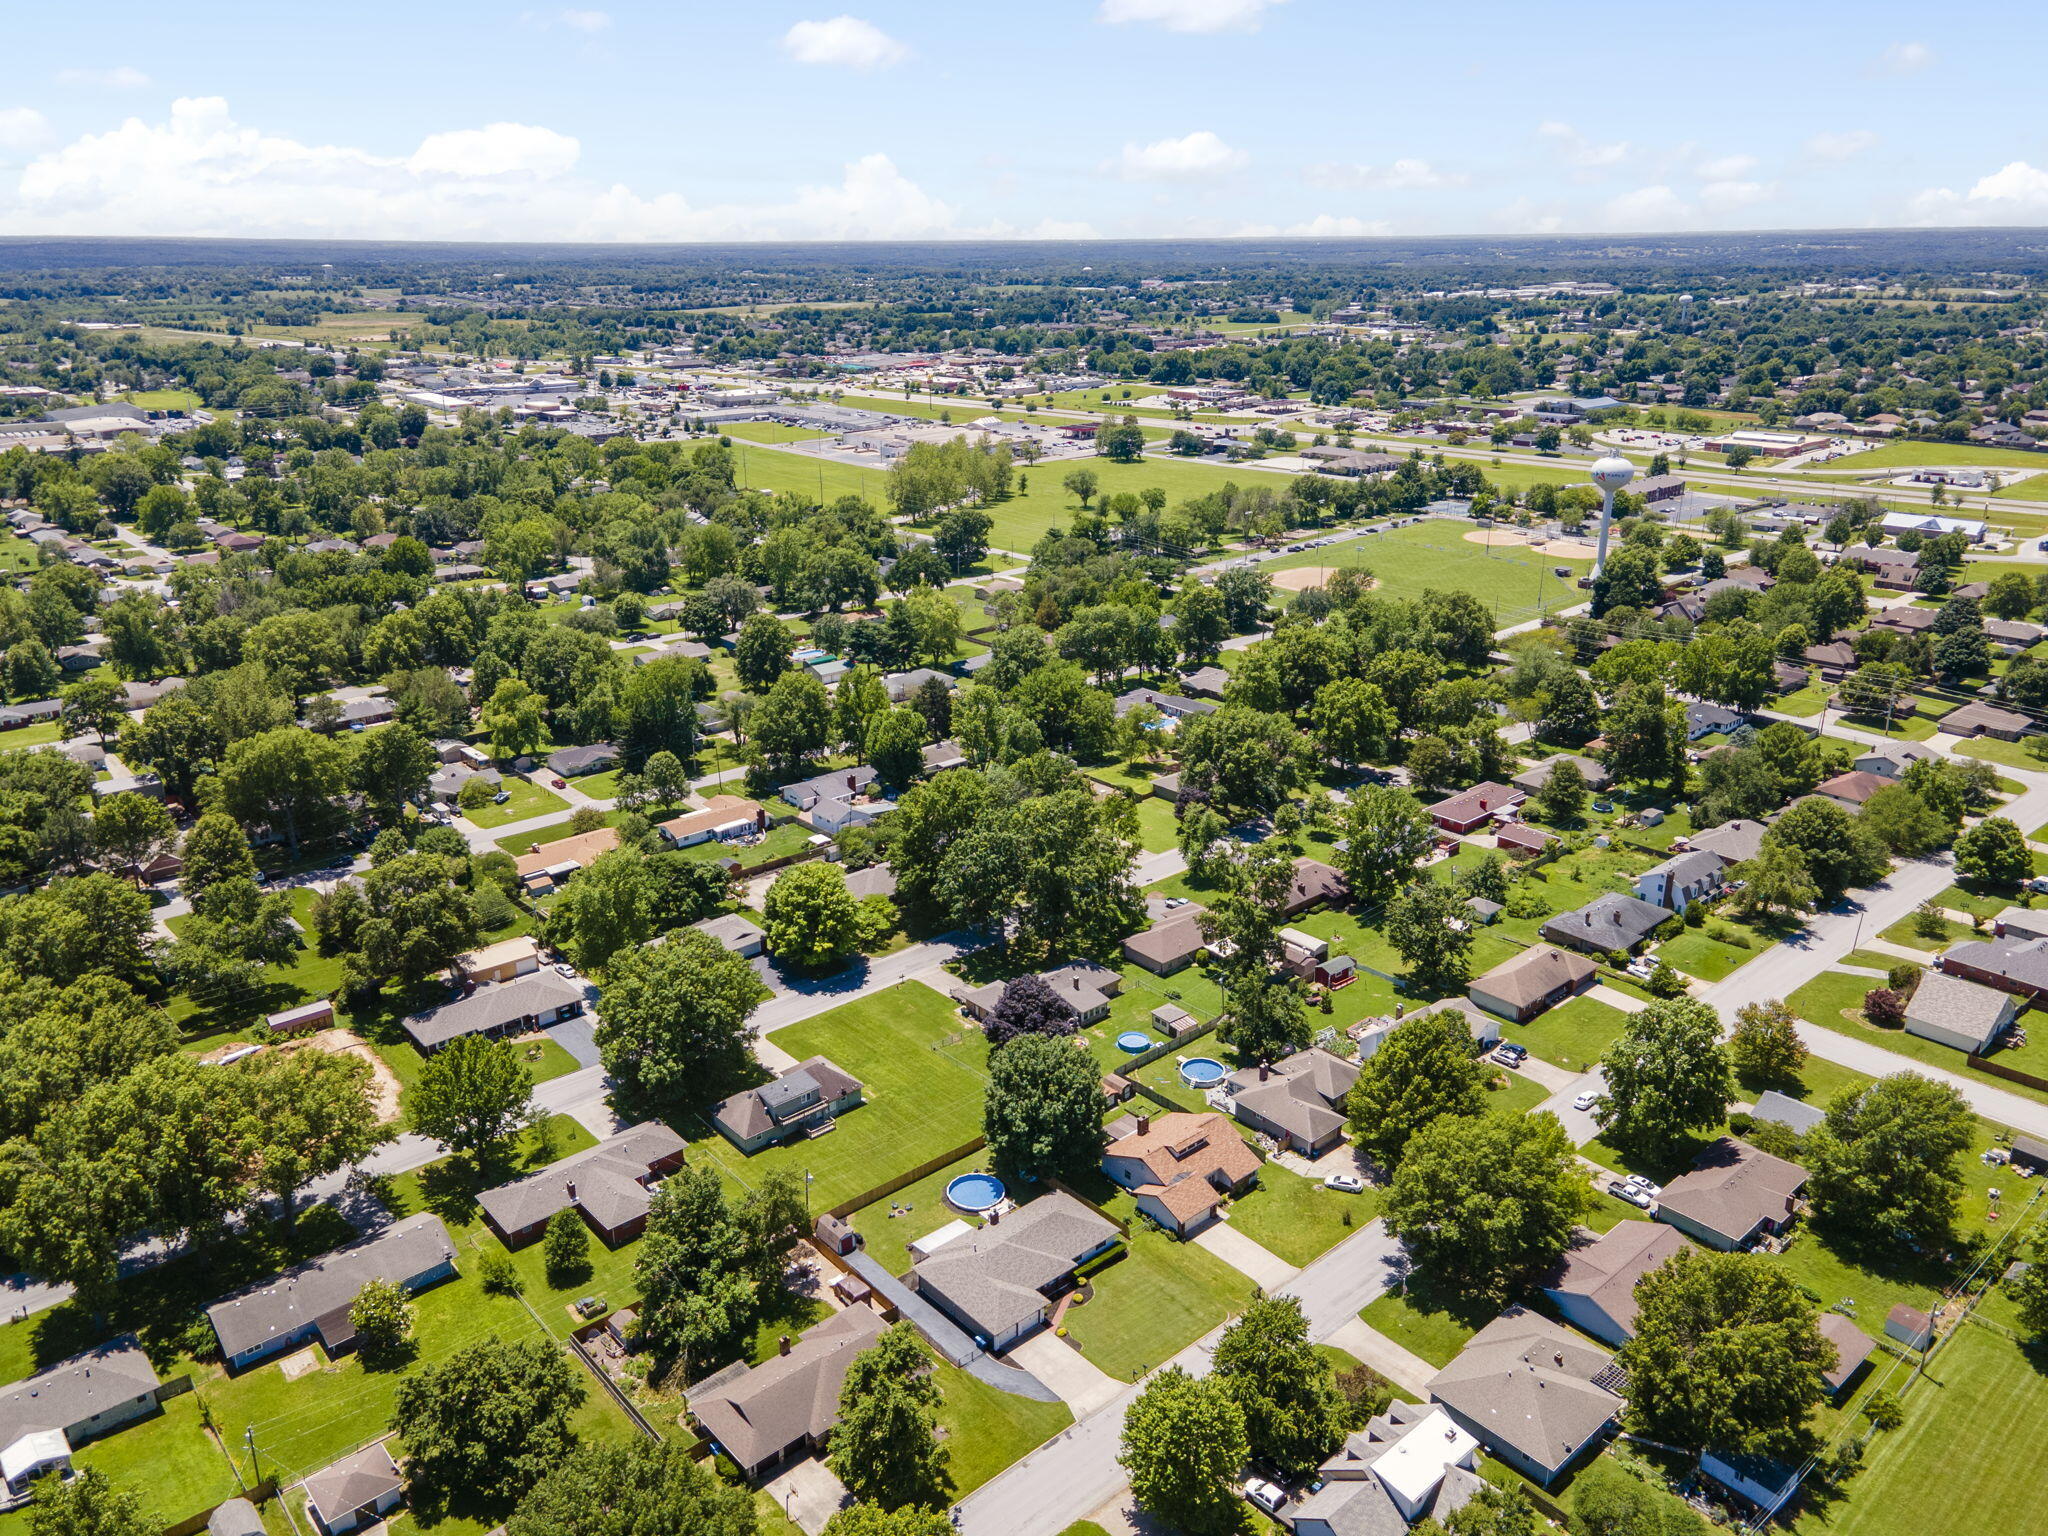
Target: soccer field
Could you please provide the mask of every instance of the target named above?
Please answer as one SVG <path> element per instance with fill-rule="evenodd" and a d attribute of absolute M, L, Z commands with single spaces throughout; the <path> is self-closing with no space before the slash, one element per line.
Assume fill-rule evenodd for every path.
<path fill-rule="evenodd" d="M 1591 561 L 1549 556 L 1523 547 L 1488 547 L 1466 540 L 1465 533 L 1477 531 L 1470 523 L 1448 520 L 1430 520 L 1288 556 L 1259 567 L 1269 573 L 1314 566 L 1367 569 L 1375 576 L 1376 591 L 1406 599 L 1418 598 L 1425 589 L 1467 592 L 1477 597 L 1494 612 L 1497 627 L 1505 628 L 1587 600 L 1587 594 L 1576 586 L 1577 577 L 1591 570 Z M 1559 566 L 1573 570 L 1568 580 L 1553 574 Z"/>

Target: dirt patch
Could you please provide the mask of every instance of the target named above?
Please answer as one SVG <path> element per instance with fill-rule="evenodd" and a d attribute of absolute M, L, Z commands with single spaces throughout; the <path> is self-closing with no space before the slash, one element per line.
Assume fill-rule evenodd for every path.
<path fill-rule="evenodd" d="M 309 1346 L 285 1357 L 279 1364 L 285 1380 L 295 1381 L 319 1368 L 318 1352 L 314 1347 Z"/>
<path fill-rule="evenodd" d="M 1282 590 L 1298 592 L 1312 588 L 1327 586 L 1343 567 L 1310 566 L 1290 569 L 1273 573 L 1274 586 Z M 1366 583 L 1367 588 L 1378 586 L 1377 578 L 1369 578 Z"/>
<path fill-rule="evenodd" d="M 1594 551 L 1586 545 L 1564 540 L 1550 540 L 1534 547 L 1537 552 L 1550 557 L 1583 560 L 1589 560 L 1593 558 Z"/>
<path fill-rule="evenodd" d="M 1462 535 L 1464 541 L 1490 547 L 1505 547 L 1526 545 L 1529 541 L 1526 535 L 1516 530 L 1495 528 L 1469 531 Z"/>
<path fill-rule="evenodd" d="M 371 1093 L 379 1123 L 396 1122 L 400 1117 L 401 1084 L 391 1069 L 369 1045 L 348 1030 L 328 1029 L 280 1043 L 278 1049 L 287 1050 L 312 1048 L 334 1054 L 354 1056 L 366 1062 L 371 1070 Z"/>

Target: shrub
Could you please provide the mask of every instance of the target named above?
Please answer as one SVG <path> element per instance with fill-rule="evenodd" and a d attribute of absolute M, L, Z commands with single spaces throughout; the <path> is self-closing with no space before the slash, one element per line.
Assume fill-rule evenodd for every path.
<path fill-rule="evenodd" d="M 1864 998 L 1864 1014 L 1873 1026 L 1883 1028 L 1901 1028 L 1905 1021 L 1905 999 L 1889 988 L 1877 988 L 1867 992 Z"/>
<path fill-rule="evenodd" d="M 1891 990 L 1909 998 L 1915 990 L 1924 971 L 1924 967 L 1912 962 L 1902 962 L 1893 966 L 1888 973 L 1887 984 Z"/>
<path fill-rule="evenodd" d="M 479 1278 L 484 1289 L 492 1294 L 515 1295 L 523 1288 L 511 1257 L 501 1249 L 487 1248 L 483 1252 L 479 1265 Z"/>
<path fill-rule="evenodd" d="M 1664 962 L 1660 960 L 1643 983 L 1645 989 L 1654 997 L 1662 999 L 1683 996 L 1687 991 L 1687 981 L 1681 974 Z"/>
<path fill-rule="evenodd" d="M 1915 909 L 1913 917 L 1914 933 L 1926 938 L 1941 939 L 1947 935 L 1947 921 L 1943 913 L 1930 902 L 1924 902 Z"/>

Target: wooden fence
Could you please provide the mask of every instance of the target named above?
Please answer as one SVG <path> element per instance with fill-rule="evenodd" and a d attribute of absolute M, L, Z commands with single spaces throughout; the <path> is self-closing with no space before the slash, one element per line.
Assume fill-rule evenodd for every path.
<path fill-rule="evenodd" d="M 1970 1070 L 2017 1083 L 2041 1091 L 2048 1092 L 2048 1079 L 2013 1068 L 2000 1065 L 1973 1054 L 1966 1054 L 1963 1061 Z"/>
<path fill-rule="evenodd" d="M 968 1142 L 942 1153 L 864 1192 L 834 1206 L 823 1213 L 837 1219 L 842 1219 L 985 1147 L 985 1136 L 977 1135 Z"/>

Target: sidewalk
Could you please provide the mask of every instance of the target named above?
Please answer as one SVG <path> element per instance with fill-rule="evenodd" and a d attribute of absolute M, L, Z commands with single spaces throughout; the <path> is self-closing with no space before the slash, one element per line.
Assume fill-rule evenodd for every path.
<path fill-rule="evenodd" d="M 1353 1318 L 1322 1341 L 1342 1349 L 1398 1385 L 1419 1395 L 1425 1394 L 1429 1382 L 1437 1373 L 1436 1367 L 1372 1328 L 1361 1319 Z"/>
<path fill-rule="evenodd" d="M 1263 1291 L 1273 1291 L 1294 1277 L 1298 1270 L 1249 1237 L 1218 1219 L 1191 1238 L 1192 1242 L 1251 1278 Z"/>

